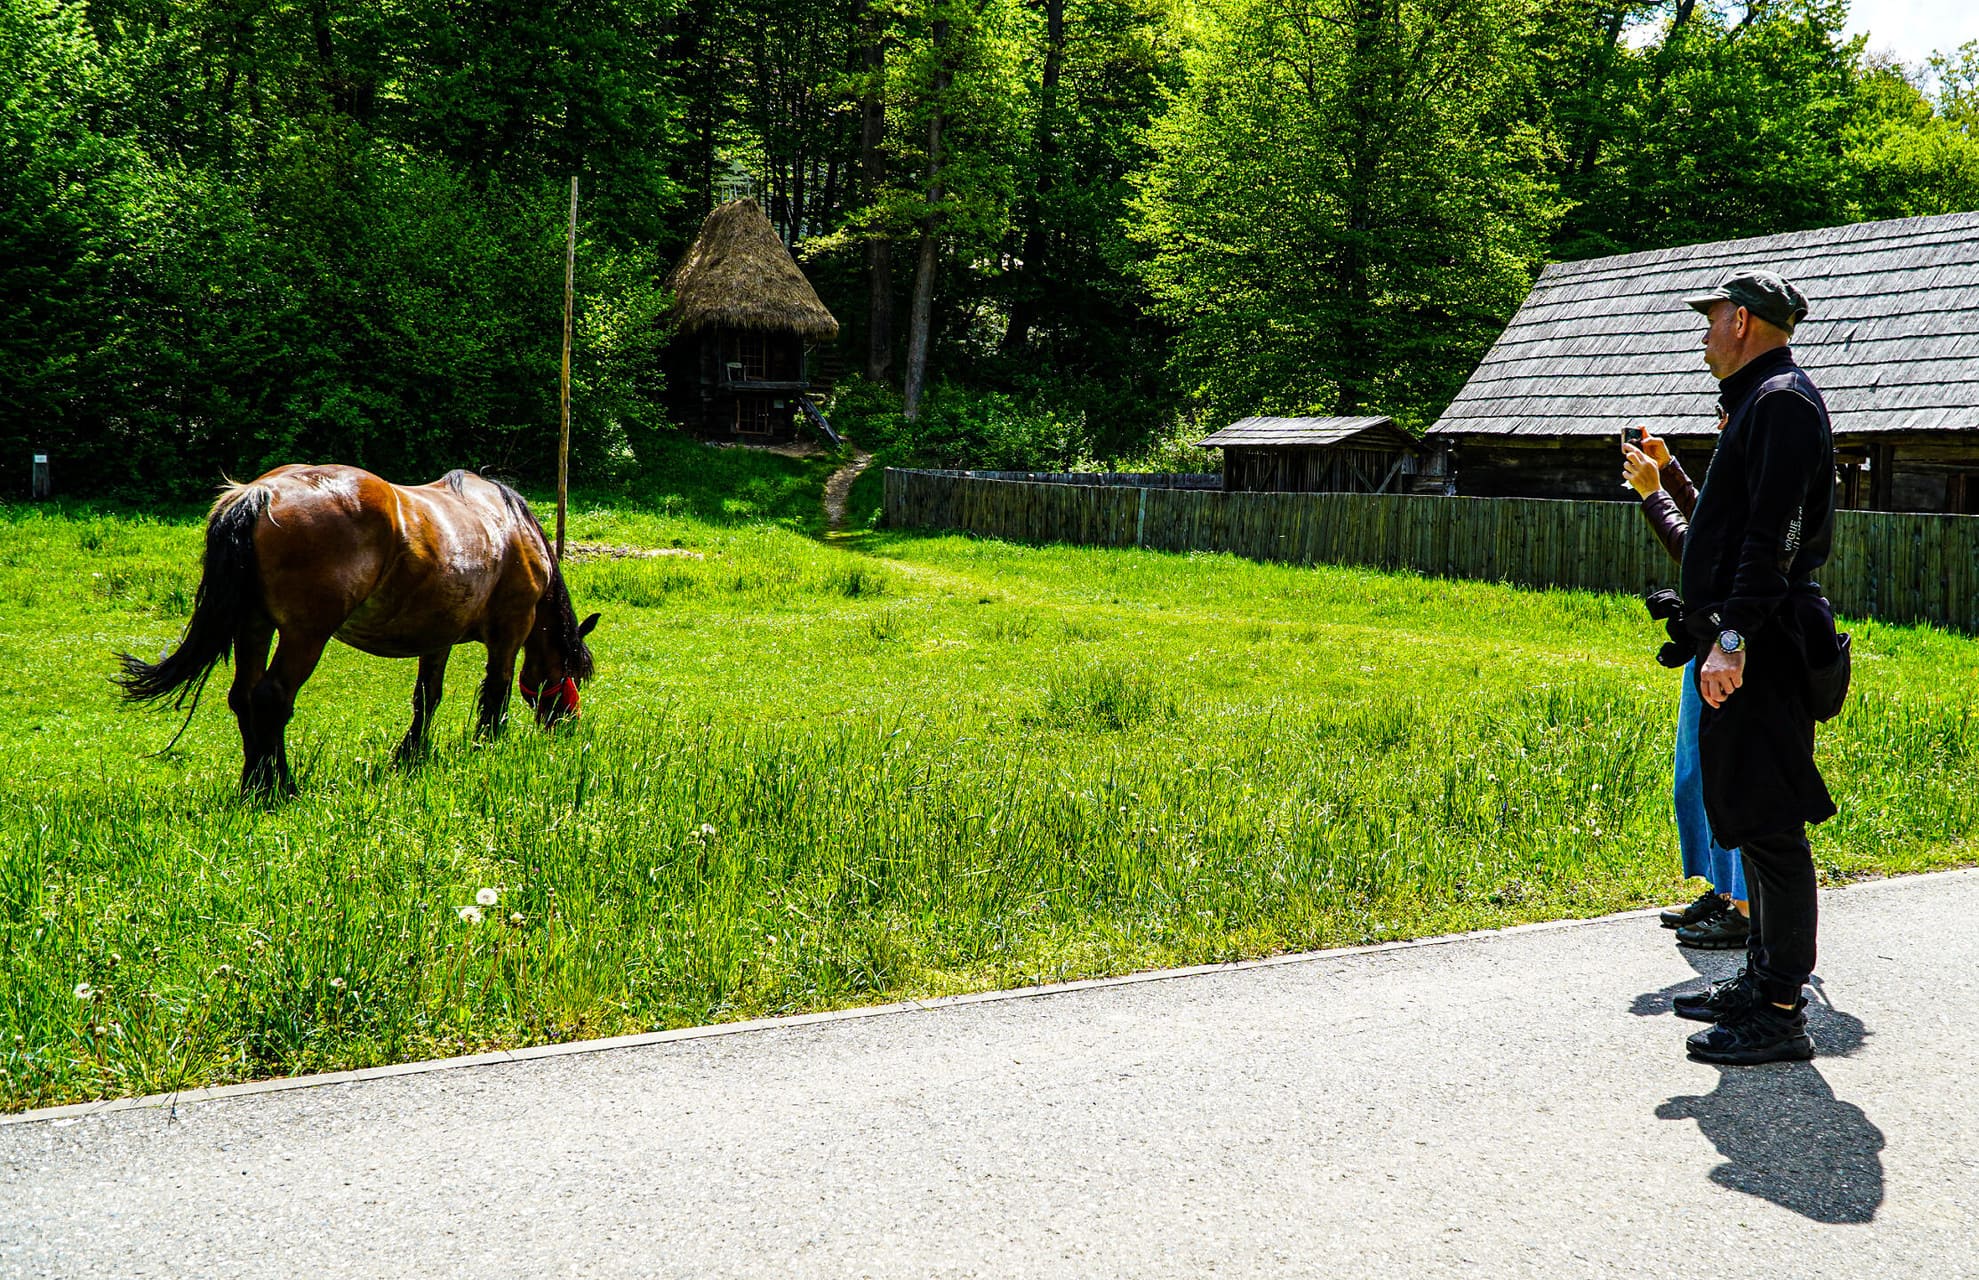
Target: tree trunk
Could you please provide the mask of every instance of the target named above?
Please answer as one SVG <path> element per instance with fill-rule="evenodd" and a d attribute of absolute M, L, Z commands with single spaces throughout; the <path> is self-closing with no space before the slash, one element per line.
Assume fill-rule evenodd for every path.
<path fill-rule="evenodd" d="M 935 273 L 938 263 L 939 207 L 942 196 L 940 145 L 943 122 L 943 104 L 952 79 L 946 48 L 949 22 L 940 18 L 933 23 L 933 40 L 937 53 L 937 68 L 927 132 L 927 209 L 921 221 L 919 248 L 913 287 L 903 399 L 903 416 L 911 422 L 917 418 L 924 388 L 931 323 Z"/>
<path fill-rule="evenodd" d="M 1597 99 L 1611 71 L 1629 6 L 1618 2 L 1609 18 L 1597 67 L 1590 77 L 1590 91 Z M 1597 164 L 1599 150 L 1603 139 L 1598 115 L 1590 109 L 1589 118 L 1582 122 L 1583 136 L 1575 165 L 1575 172 L 1583 178 L 1592 174 Z"/>
<path fill-rule="evenodd" d="M 1030 331 L 1036 319 L 1044 283 L 1044 264 L 1049 250 L 1043 207 L 1055 181 L 1055 167 L 1059 149 L 1057 99 L 1066 43 L 1065 0 L 1044 0 L 1046 21 L 1046 46 L 1035 140 L 1036 175 L 1021 254 L 1022 268 L 1001 348 L 1005 355 L 1015 355 L 1028 344 Z"/>
<path fill-rule="evenodd" d="M 884 141 L 885 125 L 884 79 L 885 63 L 883 20 L 870 0 L 861 8 L 860 21 L 864 40 L 865 82 L 862 99 L 861 172 L 864 199 L 870 204 L 878 203 L 885 183 Z M 883 385 L 892 381 L 893 288 L 891 270 L 891 244 L 883 227 L 869 231 L 864 252 L 868 294 L 866 377 Z"/>
<path fill-rule="evenodd" d="M 1388 38 L 1383 0 L 1361 0 L 1349 9 L 1353 30 L 1348 76 L 1350 109 L 1353 120 L 1343 195 L 1345 206 L 1340 251 L 1334 270 L 1339 309 L 1334 366 L 1336 391 L 1334 413 L 1350 417 L 1360 413 L 1375 358 L 1370 340 L 1372 293 L 1368 249 L 1375 222 L 1375 201 L 1381 151 L 1390 128 L 1393 99 L 1388 80 L 1382 73 L 1384 44 Z"/>

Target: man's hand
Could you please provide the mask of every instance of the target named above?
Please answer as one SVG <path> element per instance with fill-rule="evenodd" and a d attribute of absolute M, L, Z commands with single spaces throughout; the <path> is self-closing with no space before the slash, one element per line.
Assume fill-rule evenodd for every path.
<path fill-rule="evenodd" d="M 1737 653 L 1728 654 L 1714 642 L 1699 671 L 1698 681 L 1700 694 L 1710 707 L 1719 708 L 1742 684 L 1746 653 L 1742 647 Z"/>
<path fill-rule="evenodd" d="M 1661 488 L 1659 466 L 1648 453 L 1632 444 L 1624 443 L 1622 447 L 1624 455 L 1624 479 L 1641 497 L 1646 498 Z"/>
<path fill-rule="evenodd" d="M 1666 442 L 1662 439 L 1645 433 L 1642 437 L 1637 446 L 1659 468 L 1667 466 L 1672 458 Z"/>

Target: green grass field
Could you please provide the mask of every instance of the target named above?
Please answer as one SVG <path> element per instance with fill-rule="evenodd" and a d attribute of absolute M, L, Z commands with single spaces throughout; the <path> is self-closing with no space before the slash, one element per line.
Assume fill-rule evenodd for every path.
<path fill-rule="evenodd" d="M 238 737 L 216 686 L 171 754 L 175 717 L 120 707 L 108 682 L 116 649 L 152 654 L 176 641 L 197 580 L 197 518 L 51 509 L 0 511 L 0 746 L 9 763 L 0 816 L 0 1099 L 7 1109 L 478 1050 L 1612 911 L 1681 898 L 1667 797 L 1677 679 L 1650 660 L 1659 637 L 1635 600 L 1193 556 L 1023 546 L 882 532 L 822 544 L 808 534 L 821 463 L 765 464 L 757 499 L 594 496 L 572 512 L 574 538 L 695 554 L 578 562 L 569 573 L 580 611 L 603 610 L 581 726 L 549 736 L 524 723 L 491 746 L 467 738 L 478 649 L 456 660 L 431 759 L 409 772 L 388 765 L 408 717 L 413 668 L 333 647 L 290 729 L 302 797 L 274 808 L 237 799 Z M 1856 624 L 1859 693 L 1821 747 L 1842 814 L 1815 835 L 1816 859 L 1831 880 L 1974 861 L 1977 642 L 1924 629 Z"/>

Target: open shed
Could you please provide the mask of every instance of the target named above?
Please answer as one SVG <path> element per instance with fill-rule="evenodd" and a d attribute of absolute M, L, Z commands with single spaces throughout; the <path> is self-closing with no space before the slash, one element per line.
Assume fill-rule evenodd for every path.
<path fill-rule="evenodd" d="M 1230 491 L 1275 492 L 1405 492 L 1418 473 L 1421 445 L 1388 417 L 1317 417 L 1297 418 L 1254 416 L 1239 421 L 1198 442 L 1203 447 L 1224 450 L 1223 489 Z"/>
<path fill-rule="evenodd" d="M 745 197 L 714 208 L 667 283 L 673 295 L 675 335 L 667 356 L 667 399 L 676 422 L 703 437 L 768 442 L 792 438 L 800 413 L 831 434 L 808 395 L 813 388 L 810 357 L 814 346 L 835 339 L 839 327 L 756 202 Z"/>
<path fill-rule="evenodd" d="M 1792 339 L 1795 356 L 1821 388 L 1833 415 L 1840 507 L 1911 512 L 1979 513 L 1979 212 L 1873 222 L 1558 264 L 1547 267 L 1514 318 L 1428 435 L 1431 445 L 1453 452 L 1455 490 L 1463 495 L 1562 498 L 1630 498 L 1620 483 L 1620 430 L 1641 424 L 1669 439 L 1691 476 L 1700 479 L 1715 443 L 1716 383 L 1701 360 L 1702 319 L 1680 301 L 1747 267 L 1777 271 L 1803 290 L 1811 309 Z"/>

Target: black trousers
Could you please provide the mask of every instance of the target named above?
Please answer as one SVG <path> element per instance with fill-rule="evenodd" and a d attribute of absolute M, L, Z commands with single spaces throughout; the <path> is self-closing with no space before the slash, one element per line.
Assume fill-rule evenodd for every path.
<path fill-rule="evenodd" d="M 1747 961 L 1763 998 L 1778 1004 L 1797 1003 L 1802 987 L 1812 973 L 1816 960 L 1817 909 L 1815 872 L 1804 827 L 1797 826 L 1787 831 L 1749 839 L 1740 847 L 1749 898 L 1751 937 Z"/>

